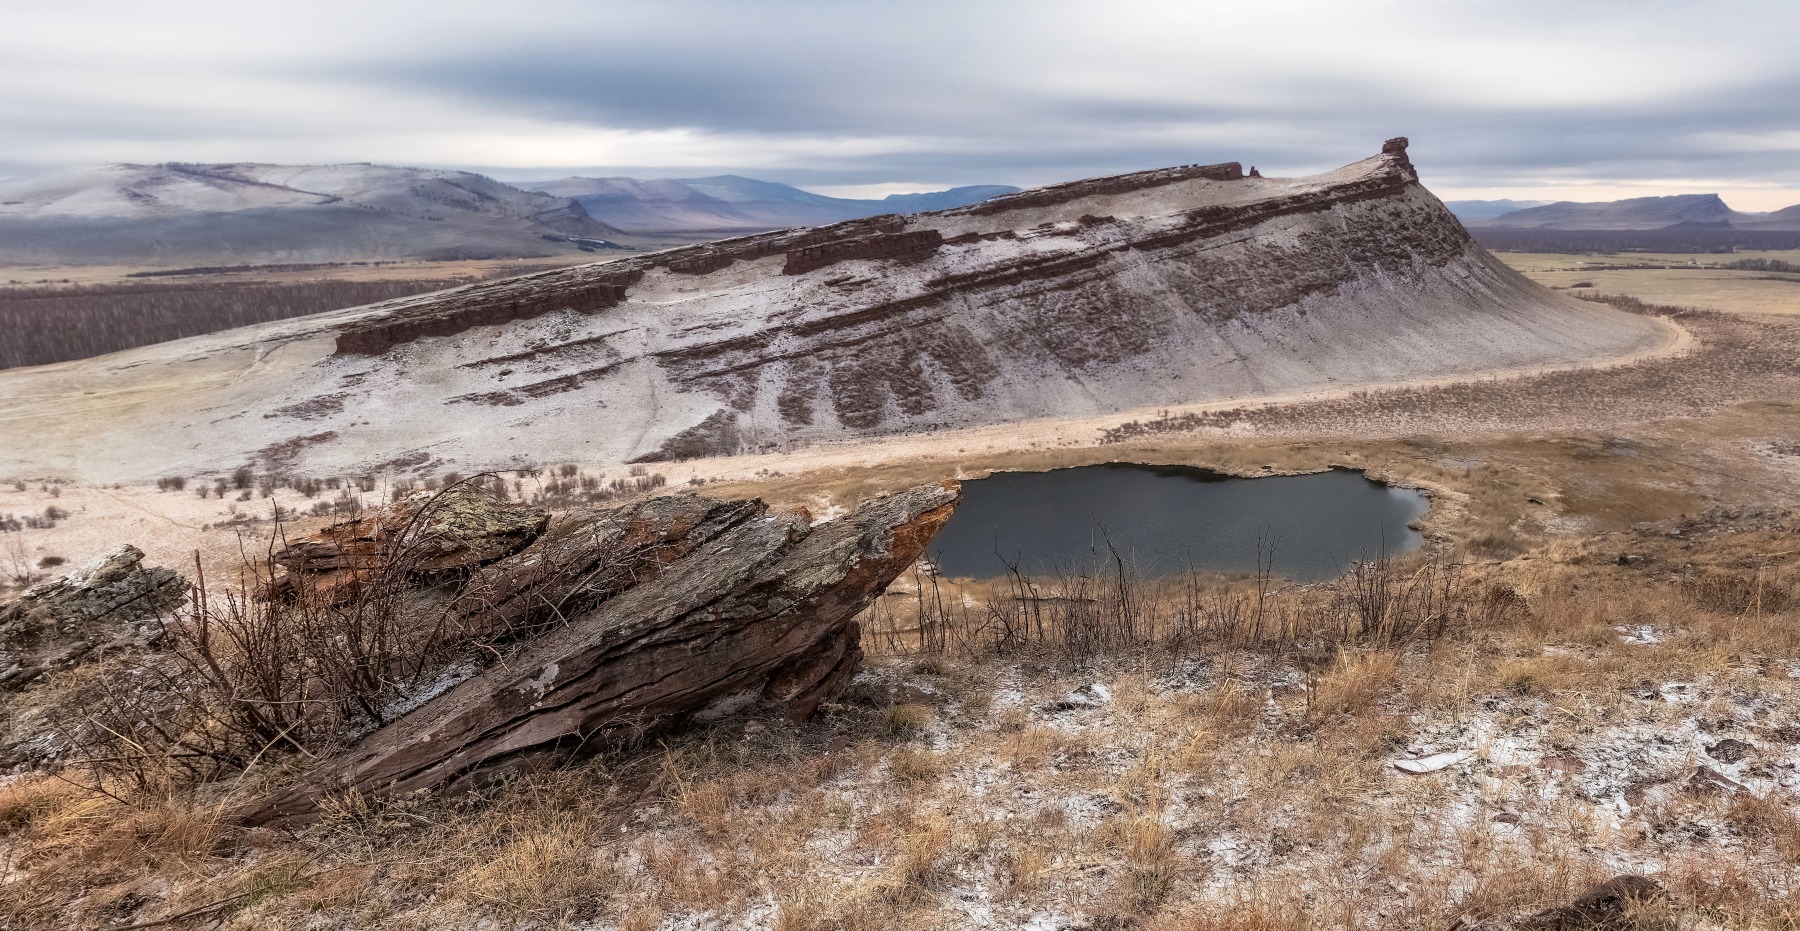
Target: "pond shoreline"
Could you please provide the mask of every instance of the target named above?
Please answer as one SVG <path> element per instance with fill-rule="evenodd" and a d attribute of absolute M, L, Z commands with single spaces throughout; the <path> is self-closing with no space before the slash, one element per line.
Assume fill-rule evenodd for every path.
<path fill-rule="evenodd" d="M 932 560 L 946 576 L 991 580 L 1018 570 L 1031 574 L 1086 570 L 1102 563 L 1115 563 L 1147 576 L 1173 576 L 1193 571 L 1249 576 L 1263 567 L 1303 583 L 1338 576 L 1356 561 L 1416 551 L 1429 542 L 1424 528 L 1435 496 L 1343 465 L 1277 476 L 1272 470 L 1245 475 L 1179 463 L 1110 462 L 1039 471 L 997 470 L 964 482 L 965 503 L 931 547 Z M 1277 478 L 1274 484 L 1247 481 L 1253 478 Z"/>

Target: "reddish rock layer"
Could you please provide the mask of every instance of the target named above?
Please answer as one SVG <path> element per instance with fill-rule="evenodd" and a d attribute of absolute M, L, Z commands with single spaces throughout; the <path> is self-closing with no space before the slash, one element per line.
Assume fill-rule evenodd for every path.
<path fill-rule="evenodd" d="M 907 230 L 904 217 L 889 215 L 849 221 L 814 230 L 759 234 L 608 263 L 596 274 L 585 268 L 560 270 L 448 292 L 423 302 L 415 299 L 390 303 L 375 319 L 348 326 L 337 335 L 338 355 L 378 355 L 398 345 L 423 338 L 450 336 L 473 328 L 529 319 L 560 308 L 590 313 L 616 307 L 650 267 L 688 275 L 705 275 L 725 268 L 735 261 L 786 255 L 783 274 L 798 275 L 852 259 L 895 259 L 915 261 L 936 251 L 945 239 L 936 229 Z M 1061 184 L 1002 197 L 978 205 L 939 212 L 943 215 L 985 216 L 1008 211 L 1049 206 L 1095 195 L 1125 193 L 1194 179 L 1237 180 L 1244 176 L 1237 162 L 1218 165 L 1186 166 Z"/>

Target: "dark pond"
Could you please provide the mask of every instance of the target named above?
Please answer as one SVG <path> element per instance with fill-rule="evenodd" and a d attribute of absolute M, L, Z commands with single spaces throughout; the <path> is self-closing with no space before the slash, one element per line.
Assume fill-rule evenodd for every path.
<path fill-rule="evenodd" d="M 1426 512 L 1429 503 L 1420 492 L 1386 486 L 1347 469 L 1308 475 L 1242 479 L 1189 467 L 1109 464 L 1040 472 L 1002 472 L 963 483 L 964 502 L 928 548 L 943 575 L 987 579 L 1005 574 L 1008 560 L 1030 575 L 1086 570 L 1112 561 L 1108 541 L 1130 568 L 1146 575 L 1174 575 L 1189 570 L 1247 574 L 1256 571 L 1259 542 L 1266 556 L 1272 548 L 1274 575 L 1308 581 L 1336 576 L 1357 560 L 1412 551 L 1422 544 L 1422 535 L 1408 526 Z"/>

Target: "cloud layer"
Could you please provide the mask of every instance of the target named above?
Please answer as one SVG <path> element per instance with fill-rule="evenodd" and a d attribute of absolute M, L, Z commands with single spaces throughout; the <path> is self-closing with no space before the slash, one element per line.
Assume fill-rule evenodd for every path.
<path fill-rule="evenodd" d="M 276 6 L 172 1 L 164 4 L 71 2 L 6 13 L 0 41 L 0 175 L 111 161 L 367 161 L 472 168 L 512 179 L 584 173 L 678 176 L 729 171 L 820 187 L 1030 184 L 1159 165 L 1234 159 L 1286 174 L 1323 169 L 1372 153 L 1387 135 L 1408 134 L 1429 185 L 1450 196 L 1607 197 L 1717 189 L 1741 209 L 1768 209 L 1800 201 L 1800 13 L 1791 2 L 1380 0 L 1337 2 L 918 2 L 875 5 L 803 0 L 521 3 L 323 2 Z"/>

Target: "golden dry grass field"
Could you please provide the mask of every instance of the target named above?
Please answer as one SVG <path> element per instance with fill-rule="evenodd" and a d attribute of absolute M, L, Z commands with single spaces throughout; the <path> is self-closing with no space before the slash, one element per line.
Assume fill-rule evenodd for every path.
<path fill-rule="evenodd" d="M 1504 262 L 1542 284 L 1558 289 L 1632 295 L 1650 304 L 1703 307 L 1731 312 L 1800 314 L 1800 274 L 1780 273 L 1712 267 L 1728 262 L 1759 258 L 1800 265 L 1800 251 L 1747 251 L 1726 255 L 1698 255 L 1655 253 L 1622 253 L 1591 255 L 1496 253 Z"/>

